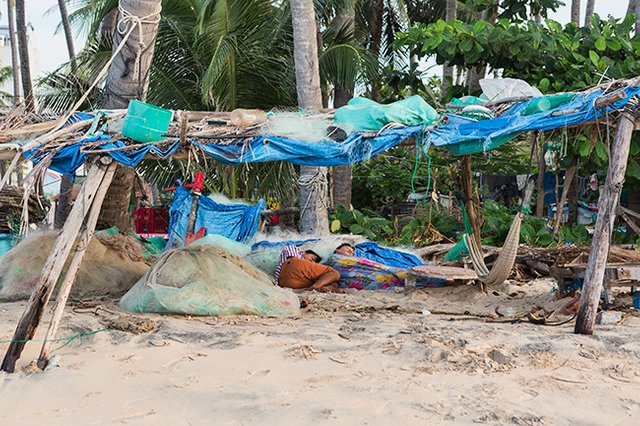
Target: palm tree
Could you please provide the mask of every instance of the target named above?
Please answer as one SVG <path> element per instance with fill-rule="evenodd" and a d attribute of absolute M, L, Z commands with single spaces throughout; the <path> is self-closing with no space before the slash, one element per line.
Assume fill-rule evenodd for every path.
<path fill-rule="evenodd" d="M 15 105 L 19 104 L 21 99 L 20 92 L 20 69 L 18 53 L 18 44 L 16 31 L 15 14 L 15 0 L 7 0 L 8 15 L 7 13 L 8 19 L 10 37 L 12 69 L 13 83 L 13 104 Z"/>
<path fill-rule="evenodd" d="M 140 23 L 142 31 L 135 30 L 131 32 L 122 49 L 110 66 L 104 90 L 103 107 L 109 109 L 121 109 L 126 108 L 130 99 L 146 100 L 151 64 L 153 57 L 162 3 L 161 0 L 120 0 L 120 12 L 118 18 L 119 28 L 130 28 L 124 22 L 126 18 L 125 14 L 130 14 L 147 20 Z M 106 196 L 99 221 L 101 227 L 108 227 L 115 226 L 123 230 L 128 230 L 132 227 L 128 211 L 135 175 L 133 169 L 119 165 L 111 185 Z M 113 38 L 114 53 L 118 45 L 124 40 L 125 34 L 119 30 L 115 30 Z"/>
<path fill-rule="evenodd" d="M 71 203 L 71 196 L 74 184 L 71 176 L 66 174 L 62 176 L 60 186 L 60 198 L 56 210 L 54 224 L 55 228 L 61 228 L 66 220 L 70 211 Z M 58 0 L 62 26 L 64 30 L 71 68 L 73 73 L 77 72 L 77 67 L 72 33 L 67 9 L 65 0 Z"/>
<path fill-rule="evenodd" d="M 572 22 L 579 26 L 580 18 L 580 0 L 572 0 L 571 7 L 571 22 Z"/>
<path fill-rule="evenodd" d="M 585 16 L 584 25 L 586 27 L 590 26 L 590 19 L 594 12 L 595 4 L 595 0 L 587 0 Z"/>
<path fill-rule="evenodd" d="M 320 77 L 318 59 L 318 50 L 316 34 L 316 21 L 313 0 L 290 0 L 292 17 L 294 44 L 294 56 L 297 94 L 299 106 L 308 111 L 319 111 L 322 107 L 322 97 L 320 87 Z M 300 231 L 322 235 L 328 233 L 326 168 L 302 166 L 300 170 L 300 204 L 301 208 Z"/>
<path fill-rule="evenodd" d="M 16 12 L 16 23 L 17 29 L 18 47 L 20 59 L 22 83 L 26 109 L 31 110 L 35 108 L 35 101 L 32 84 L 30 71 L 29 56 L 27 33 L 26 34 L 27 29 L 25 19 L 25 0 L 16 0 L 15 10 Z"/>

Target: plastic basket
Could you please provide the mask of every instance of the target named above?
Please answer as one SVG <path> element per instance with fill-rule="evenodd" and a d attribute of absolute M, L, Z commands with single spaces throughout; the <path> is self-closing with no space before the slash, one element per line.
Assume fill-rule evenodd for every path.
<path fill-rule="evenodd" d="M 139 101 L 135 100 L 131 100 L 129 104 L 126 116 L 124 120 L 122 131 L 122 135 L 135 141 L 140 142 L 149 142 L 158 141 L 165 138 L 161 135 L 167 132 L 172 118 L 172 111 Z"/>

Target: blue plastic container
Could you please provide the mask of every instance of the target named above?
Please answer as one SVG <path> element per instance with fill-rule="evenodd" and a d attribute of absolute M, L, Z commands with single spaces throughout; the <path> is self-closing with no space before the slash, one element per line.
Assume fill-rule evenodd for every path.
<path fill-rule="evenodd" d="M 122 135 L 135 141 L 144 143 L 157 141 L 165 139 L 162 134 L 167 132 L 172 118 L 172 111 L 139 101 L 135 100 L 131 100 L 124 121 L 122 131 Z"/>
<path fill-rule="evenodd" d="M 633 305 L 634 309 L 640 310 L 640 295 L 634 295 L 633 298 Z"/>

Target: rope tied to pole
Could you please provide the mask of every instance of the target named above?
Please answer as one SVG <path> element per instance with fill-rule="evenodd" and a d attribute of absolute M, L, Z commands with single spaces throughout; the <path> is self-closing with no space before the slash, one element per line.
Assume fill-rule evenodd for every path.
<path fill-rule="evenodd" d="M 139 83 L 142 79 L 140 72 L 140 63 L 143 51 L 148 47 L 143 40 L 144 33 L 143 30 L 143 24 L 150 24 L 154 25 L 160 23 L 160 11 L 141 17 L 131 13 L 122 6 L 122 4 L 118 4 L 118 9 L 120 17 L 118 21 L 117 28 L 118 33 L 124 36 L 123 43 L 128 39 L 132 32 L 137 28 L 138 30 L 138 44 L 135 57 L 133 75 L 138 78 Z"/>

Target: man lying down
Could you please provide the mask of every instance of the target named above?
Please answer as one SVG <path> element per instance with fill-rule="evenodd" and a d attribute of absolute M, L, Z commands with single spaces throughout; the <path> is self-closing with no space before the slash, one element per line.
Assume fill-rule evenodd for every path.
<path fill-rule="evenodd" d="M 360 257 L 355 257 L 355 248 L 346 242 L 337 247 L 334 252 L 327 260 L 325 265 L 319 264 L 322 260 L 319 255 L 310 250 L 303 252 L 295 246 L 286 246 L 281 253 L 276 272 L 276 281 L 280 286 L 297 289 L 306 289 L 328 292 L 334 292 L 347 288 L 373 290 L 381 290 L 404 286 L 407 275 L 408 269 L 394 267 Z M 435 277 L 418 278 L 417 287 L 441 287 L 448 284 L 444 279 Z"/>

